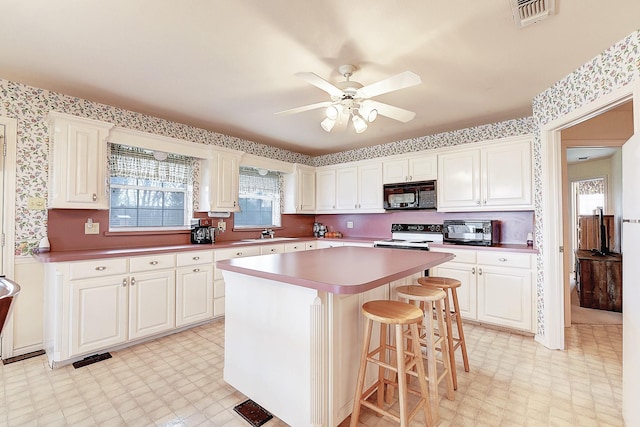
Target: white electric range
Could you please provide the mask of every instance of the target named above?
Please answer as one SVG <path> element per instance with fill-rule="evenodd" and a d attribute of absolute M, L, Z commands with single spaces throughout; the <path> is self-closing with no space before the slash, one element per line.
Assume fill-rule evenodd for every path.
<path fill-rule="evenodd" d="M 392 224 L 391 230 L 392 234 L 392 239 L 379 240 L 374 242 L 374 247 L 421 250 L 429 250 L 429 244 L 434 243 L 443 243 L 443 224 Z"/>

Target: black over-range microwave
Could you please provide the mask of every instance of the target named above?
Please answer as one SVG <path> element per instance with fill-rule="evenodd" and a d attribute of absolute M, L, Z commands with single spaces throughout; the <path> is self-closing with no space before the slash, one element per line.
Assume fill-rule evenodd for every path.
<path fill-rule="evenodd" d="M 384 209 L 391 210 L 431 209 L 436 209 L 436 180 L 427 181 L 387 184 L 383 184 L 384 198 Z"/>

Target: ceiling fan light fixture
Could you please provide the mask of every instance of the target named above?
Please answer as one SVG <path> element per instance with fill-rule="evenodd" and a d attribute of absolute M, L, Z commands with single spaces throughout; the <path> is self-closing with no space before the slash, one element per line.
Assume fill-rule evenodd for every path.
<path fill-rule="evenodd" d="M 335 120 L 338 118 L 339 114 L 338 108 L 336 106 L 332 105 L 326 108 L 326 117 L 330 119 Z"/>
<path fill-rule="evenodd" d="M 357 114 L 353 113 L 352 120 L 356 133 L 363 133 L 367 128 L 368 127 L 365 120 Z"/>
<path fill-rule="evenodd" d="M 378 111 L 376 109 L 372 109 L 367 115 L 366 117 L 368 122 L 374 122 L 378 115 Z"/>
<path fill-rule="evenodd" d="M 328 117 L 322 121 L 320 125 L 321 125 L 322 129 L 326 131 L 327 132 L 331 132 L 336 123 L 336 120 Z"/>

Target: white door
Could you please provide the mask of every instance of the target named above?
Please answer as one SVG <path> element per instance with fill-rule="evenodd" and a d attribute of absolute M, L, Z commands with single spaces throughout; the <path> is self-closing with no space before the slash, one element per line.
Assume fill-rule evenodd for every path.
<path fill-rule="evenodd" d="M 637 279 L 640 275 L 640 222 L 640 198 L 638 194 L 640 187 L 640 133 L 636 133 L 622 147 L 623 221 L 622 230 L 623 284 L 623 415 L 626 425 L 640 425 L 640 410 L 637 404 L 640 400 L 640 366 L 638 362 L 640 358 L 640 312 L 636 306 L 640 299 L 640 285 Z"/>

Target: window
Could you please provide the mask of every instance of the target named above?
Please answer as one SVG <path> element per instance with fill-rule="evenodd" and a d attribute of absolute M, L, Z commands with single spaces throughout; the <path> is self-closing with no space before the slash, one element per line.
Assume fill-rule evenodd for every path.
<path fill-rule="evenodd" d="M 117 144 L 110 144 L 110 230 L 145 230 L 163 228 L 180 228 L 188 226 L 192 213 L 192 164 L 196 159 L 187 156 L 153 151 Z"/>
<path fill-rule="evenodd" d="M 260 228 L 280 226 L 280 200 L 281 174 L 278 172 L 241 166 L 239 180 L 239 198 L 240 212 L 234 213 L 234 226 L 248 228 Z"/>

